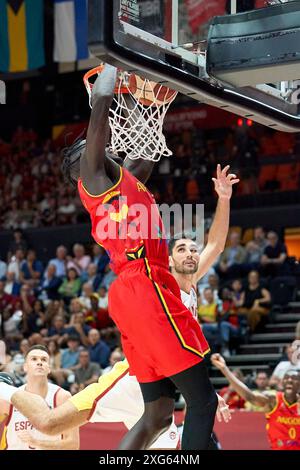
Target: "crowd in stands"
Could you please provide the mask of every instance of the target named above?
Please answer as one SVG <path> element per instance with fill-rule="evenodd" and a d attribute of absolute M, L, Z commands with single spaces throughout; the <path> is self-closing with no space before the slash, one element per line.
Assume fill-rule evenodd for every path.
<path fill-rule="evenodd" d="M 149 184 L 158 202 L 162 202 L 171 204 L 178 201 L 195 202 L 202 201 L 206 203 L 208 197 L 212 198 L 214 193 L 211 178 L 218 163 L 231 165 L 233 170 L 243 177 L 238 189 L 237 196 L 267 190 L 295 190 L 299 188 L 300 166 L 296 156 L 299 145 L 294 135 L 280 133 L 258 126 L 237 128 L 215 131 L 212 138 L 209 131 L 193 130 L 184 131 L 181 135 L 169 135 L 167 141 L 175 156 L 157 164 Z M 62 156 L 61 151 L 51 139 L 42 141 L 33 129 L 26 130 L 19 126 L 8 143 L 0 138 L 0 228 L 7 229 L 60 225 L 89 220 L 78 197 L 76 190 L 62 181 L 60 168 Z M 279 158 L 270 165 L 264 165 L 264 158 L 274 155 L 285 155 L 284 163 L 279 164 Z"/>
<path fill-rule="evenodd" d="M 204 332 L 212 347 L 221 347 L 221 352 L 226 356 L 230 355 L 230 340 L 244 338 L 247 333 L 257 331 L 266 324 L 273 302 L 279 296 L 278 285 L 278 279 L 289 279 L 291 272 L 286 246 L 279 239 L 278 234 L 271 230 L 266 234 L 262 227 L 256 227 L 253 231 L 253 237 L 243 246 L 241 242 L 239 233 L 233 230 L 229 234 L 227 246 L 221 255 L 218 262 L 199 283 L 198 313 Z"/>
<path fill-rule="evenodd" d="M 61 385 L 69 386 L 77 384 L 80 389 L 93 381 L 101 374 L 101 370 L 106 370 L 122 357 L 118 331 L 108 314 L 108 289 L 115 276 L 109 267 L 109 259 L 103 248 L 96 244 L 93 245 L 91 253 L 87 254 L 83 245 L 75 244 L 70 254 L 64 245 L 56 248 L 56 256 L 45 265 L 37 258 L 35 250 L 29 247 L 21 232 L 17 229 L 11 242 L 7 260 L 0 262 L 0 320 L 1 336 L 4 340 L 7 356 L 5 361 L 0 359 L 1 368 L 15 373 L 21 383 L 24 377 L 22 366 L 26 349 L 35 344 L 44 344 L 48 346 L 51 356 L 52 378 Z"/>
<path fill-rule="evenodd" d="M 82 205 L 74 189 L 62 181 L 60 168 L 62 156 L 59 149 L 55 148 L 54 143 L 50 140 L 41 142 L 36 133 L 31 129 L 26 131 L 20 126 L 13 136 L 10 145 L 0 139 L 0 179 L 1 183 L 0 196 L 1 207 L 0 212 L 0 225 L 2 229 L 26 228 L 70 224 L 78 220 L 83 212 Z"/>
<path fill-rule="evenodd" d="M 155 179 L 153 183 L 157 188 L 157 198 L 163 202 L 172 203 L 182 200 L 189 202 L 201 200 L 207 201 L 208 196 L 212 196 L 211 178 L 218 162 L 224 165 L 230 164 L 233 171 L 242 178 L 236 190 L 236 197 L 257 194 L 261 192 L 286 191 L 295 191 L 299 188 L 300 174 L 299 142 L 297 135 L 278 132 L 253 124 L 250 127 L 243 125 L 230 128 L 208 131 L 198 129 L 182 131 L 174 136 L 168 134 L 167 142 L 174 154 L 172 158 L 161 162 L 158 166 L 157 173 L 168 179 L 164 183 L 165 189 L 164 193 L 160 193 L 160 188 Z"/>

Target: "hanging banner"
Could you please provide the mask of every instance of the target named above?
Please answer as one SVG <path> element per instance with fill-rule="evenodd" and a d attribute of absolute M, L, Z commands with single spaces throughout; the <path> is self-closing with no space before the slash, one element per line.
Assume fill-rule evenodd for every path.
<path fill-rule="evenodd" d="M 54 61 L 59 62 L 74 62 L 80 60 L 89 58 L 88 43 L 88 27 L 87 4 L 87 0 L 54 0 Z"/>

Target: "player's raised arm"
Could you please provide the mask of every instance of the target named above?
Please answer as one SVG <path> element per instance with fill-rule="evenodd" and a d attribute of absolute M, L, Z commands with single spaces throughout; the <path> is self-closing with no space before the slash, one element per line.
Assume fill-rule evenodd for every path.
<path fill-rule="evenodd" d="M 115 173 L 111 169 L 112 162 L 106 157 L 106 147 L 109 140 L 109 121 L 108 117 L 113 98 L 117 72 L 116 68 L 106 64 L 101 74 L 99 74 L 94 84 L 92 92 L 91 101 L 92 109 L 87 134 L 85 151 L 80 163 L 80 175 L 87 189 L 95 190 L 101 192 L 109 188 L 114 182 Z M 97 185 L 94 181 L 98 178 Z"/>
<path fill-rule="evenodd" d="M 86 139 L 78 137 L 73 144 L 63 150 L 63 159 L 61 168 L 65 181 L 77 187 L 80 178 L 85 188 L 94 195 L 98 195 L 113 186 L 120 177 L 120 167 L 111 157 L 106 151 L 106 147 L 109 140 L 109 113 L 113 98 L 117 73 L 117 69 L 109 65 L 105 65 L 102 71 L 98 76 L 93 86 L 91 94 L 91 101 L 92 109 Z"/>
<path fill-rule="evenodd" d="M 229 165 L 222 170 L 221 169 L 221 165 L 218 164 L 217 169 L 217 177 L 212 179 L 215 186 L 215 190 L 218 195 L 218 202 L 214 219 L 208 235 L 208 241 L 206 246 L 200 256 L 199 268 L 195 276 L 194 282 L 197 283 L 200 278 L 204 276 L 209 269 L 215 262 L 224 249 L 228 233 L 229 226 L 230 206 L 230 201 L 232 194 L 232 186 L 240 181 L 234 174 L 227 174 L 229 169 Z"/>
<path fill-rule="evenodd" d="M 211 361 L 214 366 L 220 370 L 222 374 L 226 377 L 230 384 L 237 393 L 243 398 L 253 404 L 257 406 L 264 406 L 268 412 L 274 405 L 274 396 L 268 396 L 261 393 L 254 393 L 242 382 L 233 374 L 227 366 L 225 359 L 219 354 L 213 354 L 211 357 Z"/>
<path fill-rule="evenodd" d="M 94 84 L 92 92 L 92 101 L 91 99 L 92 109 L 87 134 L 86 150 L 85 157 L 89 167 L 92 171 L 96 172 L 104 169 L 105 153 L 105 149 L 109 139 L 109 126 L 108 117 L 113 98 L 116 79 L 117 69 L 114 67 L 106 64 L 101 74 L 99 74 Z"/>

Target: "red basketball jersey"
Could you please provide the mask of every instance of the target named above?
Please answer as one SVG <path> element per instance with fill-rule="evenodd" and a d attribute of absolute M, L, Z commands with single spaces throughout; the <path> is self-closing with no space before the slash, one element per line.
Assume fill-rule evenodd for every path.
<path fill-rule="evenodd" d="M 146 257 L 150 260 L 168 269 L 168 250 L 162 222 L 159 211 L 154 199 L 145 186 L 125 169 L 120 167 L 120 174 L 119 181 L 112 187 L 98 196 L 91 195 L 84 187 L 81 179 L 78 180 L 78 191 L 83 204 L 90 214 L 92 226 L 92 236 L 97 243 L 104 247 L 110 257 L 111 267 L 117 275 L 129 261 Z"/>
<path fill-rule="evenodd" d="M 297 409 L 297 403 L 290 405 L 286 401 L 282 392 L 277 392 L 276 397 L 276 404 L 274 408 L 271 412 L 266 414 L 267 422 L 267 429 L 269 441 L 272 449 L 277 450 L 300 450 L 300 416 Z"/>

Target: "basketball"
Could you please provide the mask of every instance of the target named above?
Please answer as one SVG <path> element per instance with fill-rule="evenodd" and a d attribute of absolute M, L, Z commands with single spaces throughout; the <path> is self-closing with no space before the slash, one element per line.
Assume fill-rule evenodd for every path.
<path fill-rule="evenodd" d="M 171 102 L 176 96 L 177 92 L 159 84 L 153 81 L 145 80 L 137 75 L 131 74 L 129 79 L 128 88 L 138 102 L 146 106 L 150 106 L 154 104 L 162 105 Z"/>

